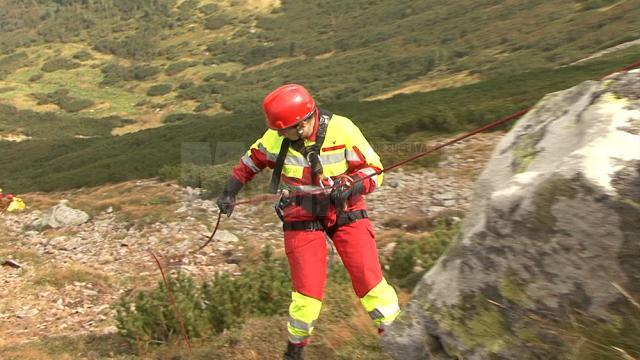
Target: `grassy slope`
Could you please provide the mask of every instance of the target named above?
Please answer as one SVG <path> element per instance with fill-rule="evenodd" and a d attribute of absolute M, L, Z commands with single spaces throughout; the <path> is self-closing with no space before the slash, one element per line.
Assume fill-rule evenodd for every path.
<path fill-rule="evenodd" d="M 202 10 L 206 1 L 186 1 L 177 6 L 174 1 L 141 1 L 127 7 L 117 0 L 94 1 L 81 6 L 78 1 L 64 1 L 75 5 L 57 8 L 49 2 L 29 3 L 1 0 L 0 25 L 0 46 L 6 53 L 23 52 L 29 59 L 9 65 L 0 87 L 12 87 L 16 90 L 0 93 L 1 98 L 22 108 L 33 108 L 29 93 L 68 88 L 74 96 L 90 98 L 97 102 L 95 107 L 81 111 L 79 115 L 100 117 L 114 114 L 136 119 L 151 116 L 163 108 L 167 112 L 192 111 L 198 103 L 219 104 L 204 112 L 210 116 L 220 111 L 219 103 L 229 110 L 249 112 L 268 90 L 286 81 L 302 82 L 311 88 L 322 102 L 355 101 L 397 89 L 413 79 L 436 72 L 443 74 L 469 71 L 482 78 L 507 75 L 538 68 L 548 68 L 572 62 L 604 48 L 640 37 L 640 9 L 630 1 L 598 1 L 599 7 L 593 9 L 593 1 L 566 2 L 528 1 L 439 1 L 419 2 L 404 0 L 395 2 L 345 1 L 285 2 L 271 11 L 253 11 L 249 1 L 217 2 L 217 9 L 209 15 Z M 103 78 L 99 67 L 112 63 L 128 66 L 144 63 L 164 69 L 179 61 L 194 61 L 196 65 L 175 75 L 159 74 L 143 80 L 120 81 L 107 87 L 99 85 Z M 45 73 L 41 80 L 29 81 L 48 59 L 56 57 L 70 58 L 80 50 L 91 52 L 93 60 L 82 61 L 79 69 Z M 177 85 L 189 81 L 203 85 L 203 78 L 214 73 L 224 73 L 230 77 L 213 81 L 220 86 L 216 94 L 202 94 L 196 102 L 180 98 Z M 174 91 L 161 97 L 147 97 L 146 90 L 159 82 L 174 84 Z M 220 17 L 220 27 L 212 30 L 204 26 L 210 16 Z M 118 43 L 106 48 L 99 44 L 107 40 Z M 23 21 L 17 23 L 14 18 L 19 12 Z"/>
<path fill-rule="evenodd" d="M 119 0 L 87 1 L 60 1 L 61 7 L 45 1 L 0 0 L 0 48 L 6 55 L 0 58 L 0 101 L 16 107 L 0 107 L 0 135 L 26 135 L 34 139 L 20 144 L 1 142 L 0 181 L 16 191 L 61 189 L 156 175 L 161 166 L 179 164 L 183 142 L 208 142 L 212 149 L 232 139 L 244 147 L 262 131 L 257 105 L 268 90 L 286 81 L 300 81 L 312 89 L 321 103 L 362 123 L 365 133 L 374 141 L 398 142 L 417 132 L 459 131 L 532 103 L 549 91 L 559 90 L 623 64 L 633 57 L 614 56 L 602 69 L 592 66 L 552 70 L 609 46 L 640 37 L 640 9 L 630 1 L 595 0 L 556 3 L 517 0 L 505 1 L 422 2 L 320 1 L 307 2 L 283 1 L 281 7 L 274 1 L 154 1 L 124 2 Z M 360 103 L 362 99 L 402 88 L 416 79 L 444 78 L 464 73 L 484 81 L 461 88 L 422 94 L 400 95 L 388 100 Z M 53 104 L 37 105 L 33 93 L 45 94 L 66 88 L 73 98 L 94 100 L 94 106 L 69 114 Z M 139 64 L 159 68 L 159 73 L 138 80 L 124 76 L 105 85 L 108 75 L 101 70 L 108 64 L 121 66 L 119 71 L 129 71 Z M 149 130 L 114 139 L 109 135 L 164 125 L 162 119 L 177 113 L 191 113 L 197 105 L 209 106 L 191 121 L 180 121 L 169 128 Z M 79 68 L 42 72 L 43 65 L 55 58 L 73 59 L 80 51 L 89 54 L 88 59 L 74 59 Z M 147 96 L 148 89 L 157 84 L 170 84 L 174 90 L 162 96 Z M 191 66 L 175 74 L 166 71 L 180 61 L 191 61 Z M 212 115 L 233 109 L 234 115 Z M 216 163 L 228 158 L 216 156 Z M 266 5 L 257 11 L 254 4 Z M 135 119 L 134 125 L 122 119 Z"/>
<path fill-rule="evenodd" d="M 0 143 L 0 151 L 4 154 L 0 161 L 0 183 L 16 192 L 71 188 L 157 175 L 159 169 L 166 165 L 177 165 L 181 163 L 183 147 L 192 142 L 200 142 L 200 146 L 212 153 L 211 158 L 218 164 L 238 158 L 242 152 L 263 130 L 256 123 L 261 123 L 261 114 L 253 113 L 181 121 L 173 125 L 122 136 L 91 139 L 45 140 L 16 143 Z M 580 66 L 530 72 L 486 81 L 458 88 L 397 96 L 386 100 L 363 103 L 351 102 L 327 104 L 333 111 L 353 117 L 372 142 L 398 142 L 417 131 L 452 131 L 473 127 L 533 104 L 544 94 L 564 89 L 585 80 L 599 77 L 630 63 L 640 57 L 640 49 L 633 48 L 611 58 Z M 222 147 L 232 147 L 232 151 L 222 152 Z"/>

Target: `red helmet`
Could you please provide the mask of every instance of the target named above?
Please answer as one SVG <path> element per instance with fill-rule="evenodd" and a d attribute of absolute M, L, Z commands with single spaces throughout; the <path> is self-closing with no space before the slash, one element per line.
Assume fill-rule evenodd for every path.
<path fill-rule="evenodd" d="M 267 126 L 271 129 L 276 130 L 287 128 L 293 126 L 312 115 L 315 110 L 315 103 L 309 92 L 303 86 L 296 84 L 288 84 L 279 87 L 266 96 L 263 101 L 263 109 L 265 114 Z"/>

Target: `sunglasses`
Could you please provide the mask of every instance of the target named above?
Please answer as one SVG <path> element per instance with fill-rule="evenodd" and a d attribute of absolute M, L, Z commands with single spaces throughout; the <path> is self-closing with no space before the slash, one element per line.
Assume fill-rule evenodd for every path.
<path fill-rule="evenodd" d="M 283 130 L 291 130 L 299 128 L 302 123 L 309 120 L 314 116 L 315 112 L 315 107 L 307 116 L 295 124 L 289 127 L 282 129 Z"/>

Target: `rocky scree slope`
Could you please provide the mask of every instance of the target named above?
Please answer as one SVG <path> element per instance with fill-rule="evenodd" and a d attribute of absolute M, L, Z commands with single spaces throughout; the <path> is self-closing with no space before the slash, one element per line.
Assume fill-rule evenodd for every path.
<path fill-rule="evenodd" d="M 27 212 L 19 214 L 0 214 L 0 263 L 8 259 L 15 259 L 23 268 L 0 266 L 0 346 L 40 339 L 52 335 L 99 334 L 115 332 L 114 306 L 123 294 L 153 286 L 161 280 L 157 267 L 147 252 L 150 248 L 160 257 L 169 271 L 180 270 L 200 279 L 209 279 L 217 270 L 238 274 L 241 264 L 259 253 L 261 247 L 270 244 L 275 248 L 277 256 L 284 256 L 281 227 L 270 202 L 252 206 L 238 206 L 230 219 L 224 219 L 214 242 L 196 254 L 184 255 L 204 243 L 218 211 L 213 201 L 200 199 L 199 190 L 151 179 L 55 193 L 22 194 L 29 207 Z M 494 132 L 479 135 L 445 149 L 439 167 L 431 169 L 402 168 L 385 175 L 385 185 L 368 196 L 369 211 L 380 239 L 378 243 L 383 259 L 390 256 L 397 241 L 396 233 L 406 231 L 407 224 L 440 216 L 445 212 L 455 211 L 463 215 L 467 208 L 472 182 L 479 173 L 502 133 Z M 33 227 L 55 206 L 66 199 L 66 206 L 89 212 L 92 218 L 82 224 L 37 230 Z M 426 144 L 413 144 L 418 148 L 445 140 L 437 137 Z"/>

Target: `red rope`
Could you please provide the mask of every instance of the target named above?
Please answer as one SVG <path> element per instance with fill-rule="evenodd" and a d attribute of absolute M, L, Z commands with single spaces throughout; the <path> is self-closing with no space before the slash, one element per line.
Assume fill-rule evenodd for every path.
<path fill-rule="evenodd" d="M 167 296 L 169 301 L 172 306 L 180 325 L 180 326 L 184 341 L 188 348 L 190 355 L 192 351 L 188 335 L 186 331 L 184 323 L 180 312 L 174 299 L 173 294 L 170 288 L 162 266 L 160 262 L 152 250 L 148 250 L 149 254 L 153 257 L 161 273 L 165 287 L 167 290 Z"/>
<path fill-rule="evenodd" d="M 201 246 L 195 251 L 198 252 L 208 245 L 213 239 L 215 234 L 216 233 L 220 223 L 222 215 L 222 212 L 219 212 L 218 215 L 217 219 L 216 224 L 212 233 L 208 238 L 208 240 Z"/>
<path fill-rule="evenodd" d="M 482 127 L 461 135 L 444 143 L 437 145 L 426 151 L 415 155 L 409 158 L 387 167 L 376 174 L 373 174 L 358 180 L 360 181 L 401 166 L 409 162 L 434 152 L 440 149 L 463 140 L 476 134 L 496 127 L 513 119 L 521 117 L 533 108 L 529 107 L 506 117 L 502 118 Z"/>
<path fill-rule="evenodd" d="M 615 73 L 619 72 L 623 72 L 631 70 L 635 68 L 640 67 L 640 60 L 637 61 L 625 67 L 620 69 L 600 78 L 600 80 L 601 80 Z"/>

